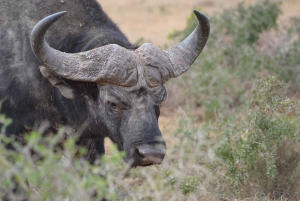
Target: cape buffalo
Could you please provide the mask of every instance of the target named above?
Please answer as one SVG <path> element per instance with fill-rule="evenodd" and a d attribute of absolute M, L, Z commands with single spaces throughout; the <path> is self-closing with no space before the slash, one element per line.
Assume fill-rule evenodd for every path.
<path fill-rule="evenodd" d="M 46 132 L 56 132 L 61 126 L 68 126 L 77 132 L 81 130 L 78 145 L 87 147 L 88 152 L 86 157 L 92 162 L 98 154 L 104 154 L 104 138 L 108 137 L 118 146 L 119 150 L 125 150 L 126 161 L 131 161 L 132 166 L 143 166 L 161 163 L 165 155 L 166 146 L 158 126 L 158 121 L 161 103 L 166 99 L 167 93 L 163 84 L 171 78 L 175 78 L 187 71 L 204 47 L 208 38 L 210 29 L 209 22 L 206 16 L 198 11 L 194 11 L 199 23 L 193 32 L 184 41 L 164 51 L 152 44 L 146 43 L 138 47 L 130 42 L 117 26 L 106 14 L 96 0 L 0 0 L 0 100 L 2 100 L 1 112 L 13 120 L 12 124 L 6 130 L 6 135 L 14 135 L 20 138 L 25 134 L 44 125 L 48 125 Z"/>

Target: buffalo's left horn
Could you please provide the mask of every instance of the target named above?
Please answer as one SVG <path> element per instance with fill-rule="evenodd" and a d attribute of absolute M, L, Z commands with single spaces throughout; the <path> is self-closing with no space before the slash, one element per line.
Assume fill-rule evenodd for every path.
<path fill-rule="evenodd" d="M 34 53 L 43 66 L 44 66 L 52 72 L 60 77 L 72 80 L 79 81 L 105 83 L 109 83 L 121 86 L 133 86 L 137 81 L 137 73 L 135 60 L 128 50 L 116 44 L 112 44 L 104 46 L 84 52 L 76 53 L 67 53 L 61 52 L 50 47 L 46 42 L 44 38 L 46 32 L 54 22 L 64 15 L 67 11 L 63 11 L 49 16 L 41 20 L 33 29 L 31 33 L 30 40 L 31 46 Z M 123 61 L 119 61 L 121 57 Z"/>
<path fill-rule="evenodd" d="M 194 12 L 198 20 L 198 25 L 192 33 L 184 40 L 178 44 L 165 51 L 164 51 L 171 62 L 172 66 L 171 69 L 168 69 L 170 72 L 171 77 L 176 77 L 182 74 L 187 71 L 192 64 L 196 59 L 201 52 L 207 42 L 210 31 L 210 26 L 208 18 L 202 13 L 196 10 L 194 10 Z"/>

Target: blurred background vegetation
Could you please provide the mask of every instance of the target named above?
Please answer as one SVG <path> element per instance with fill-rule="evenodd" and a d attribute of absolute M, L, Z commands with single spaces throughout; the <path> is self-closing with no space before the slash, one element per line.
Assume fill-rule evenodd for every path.
<path fill-rule="evenodd" d="M 32 133 L 26 137 L 27 146 L 14 145 L 14 140 L 0 135 L 0 198 L 20 200 L 26 198 L 30 200 L 203 200 L 300 200 L 300 36 L 300 18 L 295 17 L 282 20 L 278 20 L 282 14 L 282 3 L 278 1 L 262 0 L 252 4 L 239 3 L 236 7 L 228 8 L 209 17 L 211 24 L 211 35 L 205 48 L 190 70 L 182 76 L 167 83 L 169 95 L 162 109 L 162 119 L 169 119 L 168 124 L 172 124 L 175 128 L 165 129 L 165 136 L 168 146 L 167 153 L 163 165 L 131 169 L 123 162 L 123 153 L 118 153 L 113 145 L 107 146 L 107 155 L 98 161 L 95 165 L 91 165 L 81 157 L 85 150 L 76 151 L 74 137 L 62 142 L 63 149 L 55 149 L 55 145 L 59 143 L 65 130 L 61 130 L 56 136 L 43 137 L 37 132 Z M 177 43 L 191 33 L 198 23 L 192 12 L 183 30 L 176 30 L 169 34 L 170 43 Z M 7 125 L 11 122 L 3 114 L 0 118 L 1 124 Z M 13 152 L 4 148 L 8 144 L 13 144 L 19 151 Z M 168 8 L 160 7 L 159 12 L 168 13 Z M 205 11 L 199 6 L 198 10 Z M 139 39 L 140 43 L 146 39 Z"/>

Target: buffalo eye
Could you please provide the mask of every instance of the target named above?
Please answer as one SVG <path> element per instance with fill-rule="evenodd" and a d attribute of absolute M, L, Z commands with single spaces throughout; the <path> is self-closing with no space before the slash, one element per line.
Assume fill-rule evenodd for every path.
<path fill-rule="evenodd" d="M 119 106 L 115 103 L 110 101 L 107 101 L 107 103 L 111 109 L 117 109 L 118 107 Z"/>

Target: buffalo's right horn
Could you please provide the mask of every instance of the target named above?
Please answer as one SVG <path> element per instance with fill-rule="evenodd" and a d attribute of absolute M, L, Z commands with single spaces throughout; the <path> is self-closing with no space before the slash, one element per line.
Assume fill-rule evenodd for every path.
<path fill-rule="evenodd" d="M 46 42 L 44 38 L 46 32 L 53 23 L 66 14 L 66 10 L 49 16 L 41 20 L 33 29 L 30 37 L 30 41 L 33 52 L 41 63 L 45 67 L 55 74 L 63 78 L 77 81 L 81 81 L 103 83 L 109 83 L 121 86 L 133 86 L 137 81 L 137 65 L 133 56 L 128 50 L 116 44 L 112 44 L 97 48 L 86 52 L 74 53 L 75 54 L 61 52 L 50 47 Z"/>
<path fill-rule="evenodd" d="M 182 74 L 188 70 L 191 65 L 196 59 L 201 52 L 207 42 L 210 31 L 210 26 L 208 18 L 202 13 L 196 10 L 194 10 L 194 12 L 198 20 L 198 25 L 192 33 L 184 40 L 178 44 L 165 51 L 164 51 L 169 59 L 172 67 L 169 69 L 171 77 L 176 77 Z"/>

